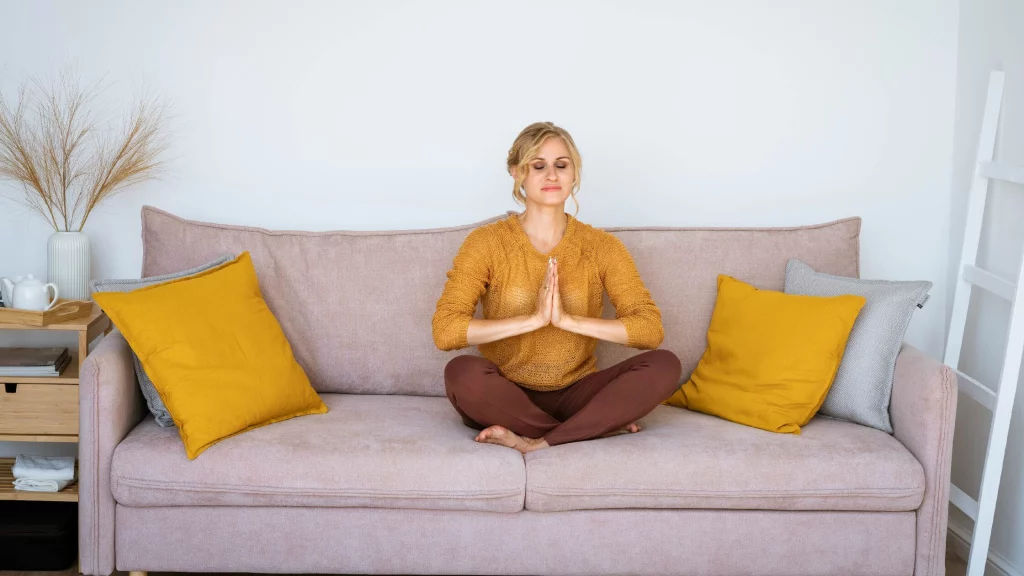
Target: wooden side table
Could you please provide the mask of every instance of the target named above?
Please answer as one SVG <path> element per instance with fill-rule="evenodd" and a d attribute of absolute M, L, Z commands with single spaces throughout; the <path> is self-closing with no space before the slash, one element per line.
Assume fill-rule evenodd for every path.
<path fill-rule="evenodd" d="M 109 334 L 113 324 L 98 305 L 94 303 L 92 313 L 87 317 L 41 326 L 0 323 L 0 330 L 58 330 L 78 333 L 77 350 L 71 349 L 72 360 L 58 377 L 20 377 L 0 376 L 0 441 L 70 443 L 76 443 L 79 439 L 79 376 L 91 342 L 102 334 Z M 15 491 L 13 485 L 13 458 L 0 458 L 0 500 L 22 500 L 78 502 L 78 485 L 77 481 L 58 493 Z"/>

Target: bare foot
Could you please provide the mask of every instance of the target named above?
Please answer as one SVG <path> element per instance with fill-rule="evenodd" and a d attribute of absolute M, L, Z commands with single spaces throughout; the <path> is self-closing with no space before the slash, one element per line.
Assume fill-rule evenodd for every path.
<path fill-rule="evenodd" d="M 611 431 L 599 437 L 603 438 L 623 434 L 640 432 L 640 427 L 634 422 L 627 425 L 621 428 Z"/>
<path fill-rule="evenodd" d="M 524 454 L 537 450 L 549 447 L 551 446 L 543 438 L 537 439 L 533 439 L 525 438 L 526 442 L 525 446 L 519 447 L 520 451 Z"/>
<path fill-rule="evenodd" d="M 480 442 L 492 443 L 516 449 L 523 454 L 549 446 L 544 439 L 533 439 L 520 436 L 516 434 L 504 427 L 497 425 L 493 425 L 483 430 L 475 437 L 475 441 Z"/>
<path fill-rule="evenodd" d="M 475 439 L 478 442 L 483 442 L 496 444 L 512 448 L 516 448 L 519 444 L 523 442 L 523 438 L 519 436 L 502 426 L 496 425 L 492 425 L 479 432 Z"/>

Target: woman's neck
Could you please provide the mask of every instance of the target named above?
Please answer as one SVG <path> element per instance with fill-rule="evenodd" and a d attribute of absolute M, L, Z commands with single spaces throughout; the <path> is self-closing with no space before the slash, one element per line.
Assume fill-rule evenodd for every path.
<path fill-rule="evenodd" d="M 528 205 L 522 214 L 517 215 L 525 232 L 535 244 L 554 246 L 560 241 L 566 230 L 568 222 L 568 217 L 563 208 L 554 206 L 532 207 Z"/>

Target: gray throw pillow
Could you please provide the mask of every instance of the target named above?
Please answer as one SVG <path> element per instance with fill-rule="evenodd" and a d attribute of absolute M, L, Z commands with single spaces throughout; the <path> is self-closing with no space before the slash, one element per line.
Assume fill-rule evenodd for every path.
<path fill-rule="evenodd" d="M 187 270 L 163 275 L 137 279 L 119 279 L 99 280 L 91 282 L 92 292 L 130 292 L 137 289 L 196 274 L 230 261 L 236 257 L 230 254 L 223 256 L 209 263 Z M 145 372 L 136 354 L 132 350 L 132 357 L 139 384 L 149 410 L 154 416 L 157 424 L 163 427 L 174 427 L 174 422 L 148 375 Z"/>
<path fill-rule="evenodd" d="M 892 433 L 889 409 L 896 360 L 913 313 L 926 302 L 933 283 L 926 281 L 902 281 L 866 280 L 817 272 L 796 258 L 787 263 L 784 293 L 817 296 L 833 296 L 852 294 L 866 297 L 866 302 L 854 324 L 838 371 L 819 413 L 828 416 L 861 424 Z"/>

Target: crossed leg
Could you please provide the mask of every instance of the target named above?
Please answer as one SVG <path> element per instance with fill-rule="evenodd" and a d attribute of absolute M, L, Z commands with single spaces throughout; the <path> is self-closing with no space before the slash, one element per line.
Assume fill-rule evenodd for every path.
<path fill-rule="evenodd" d="M 526 389 L 503 377 L 492 362 L 476 356 L 460 356 L 450 361 L 445 370 L 446 393 L 449 399 L 466 424 L 481 431 L 475 440 L 495 443 L 515 448 L 524 453 L 549 446 L 640 430 L 634 422 L 650 412 L 677 389 L 681 366 L 677 357 L 668 350 L 652 350 L 634 356 L 616 365 L 589 375 L 566 388 L 549 392 L 540 392 Z"/>

